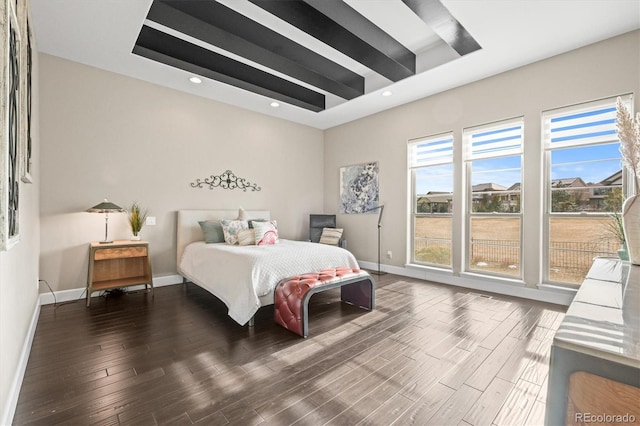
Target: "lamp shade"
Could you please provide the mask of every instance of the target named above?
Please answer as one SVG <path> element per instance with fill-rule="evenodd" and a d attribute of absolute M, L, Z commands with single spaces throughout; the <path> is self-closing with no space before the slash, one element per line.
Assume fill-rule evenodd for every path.
<path fill-rule="evenodd" d="M 90 208 L 85 211 L 95 213 L 105 213 L 105 236 L 104 240 L 99 243 L 103 244 L 111 243 L 114 242 L 108 239 L 108 213 L 117 212 L 124 212 L 125 210 L 117 205 L 108 201 L 106 198 L 103 202 Z"/>
<path fill-rule="evenodd" d="M 124 212 L 124 209 L 106 199 L 104 201 L 86 210 L 87 212 L 98 213 L 120 212 Z"/>
<path fill-rule="evenodd" d="M 385 205 L 379 205 L 374 207 L 373 207 L 366 210 L 364 211 L 367 212 L 374 211 L 379 209 L 379 215 L 378 222 L 378 226 L 381 226 L 382 214 L 383 214 L 384 206 Z"/>

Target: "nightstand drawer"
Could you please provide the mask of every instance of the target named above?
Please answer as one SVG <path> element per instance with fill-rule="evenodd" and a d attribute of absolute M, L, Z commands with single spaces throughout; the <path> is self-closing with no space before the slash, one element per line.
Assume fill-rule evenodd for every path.
<path fill-rule="evenodd" d="M 122 258 L 143 257 L 147 256 L 147 247 L 140 246 L 142 247 L 112 248 L 97 249 L 95 252 L 95 260 L 117 259 Z"/>

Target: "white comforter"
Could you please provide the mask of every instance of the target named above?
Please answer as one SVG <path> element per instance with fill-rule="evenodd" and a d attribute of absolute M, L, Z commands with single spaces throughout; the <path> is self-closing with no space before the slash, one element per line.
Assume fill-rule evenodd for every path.
<path fill-rule="evenodd" d="M 240 246 L 223 244 L 207 244 L 202 241 L 189 244 L 184 251 L 179 267 L 182 275 L 212 293 L 227 305 L 229 316 L 242 325 L 249 321 L 261 305 L 259 297 L 272 293 L 278 282 L 287 277 L 333 267 L 346 266 L 358 269 L 358 264 L 354 256 L 348 251 L 338 247 L 315 243 L 280 239 L 278 244 L 262 246 Z"/>

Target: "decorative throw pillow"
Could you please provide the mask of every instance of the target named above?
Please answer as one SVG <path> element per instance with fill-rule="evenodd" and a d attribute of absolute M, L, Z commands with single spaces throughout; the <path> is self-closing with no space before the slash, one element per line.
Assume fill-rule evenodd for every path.
<path fill-rule="evenodd" d="M 254 222 L 259 222 L 263 223 L 265 222 L 269 222 L 269 220 L 265 219 L 253 219 L 248 221 L 249 223 L 249 228 L 252 229 L 254 228 Z"/>
<path fill-rule="evenodd" d="M 278 243 L 279 237 L 278 238 L 277 224 L 275 220 L 272 220 L 268 222 L 260 222 L 254 221 L 253 225 L 255 234 L 255 241 L 256 245 L 267 245 L 274 244 Z"/>
<path fill-rule="evenodd" d="M 245 210 L 241 207 L 240 207 L 238 211 L 238 218 L 237 216 L 236 220 L 246 221 L 247 219 L 247 215 Z"/>
<path fill-rule="evenodd" d="M 238 243 L 238 232 L 243 229 L 248 229 L 248 224 L 246 221 L 238 220 L 221 220 L 221 224 L 223 229 L 224 237 L 226 244 L 237 245 Z"/>
<path fill-rule="evenodd" d="M 338 245 L 343 232 L 343 228 L 324 228 L 319 242 L 323 244 L 334 245 Z"/>
<path fill-rule="evenodd" d="M 255 243 L 255 234 L 253 229 L 242 229 L 238 231 L 238 244 L 241 246 L 254 245 Z"/>
<path fill-rule="evenodd" d="M 200 221 L 198 222 L 202 230 L 205 242 L 208 243 L 220 243 L 225 242 L 225 239 L 223 230 L 222 225 L 219 220 L 209 220 L 205 221 Z"/>

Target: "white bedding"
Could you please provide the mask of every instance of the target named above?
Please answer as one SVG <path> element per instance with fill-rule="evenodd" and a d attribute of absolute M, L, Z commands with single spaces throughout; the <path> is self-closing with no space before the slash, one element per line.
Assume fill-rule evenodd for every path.
<path fill-rule="evenodd" d="M 229 308 L 229 316 L 243 326 L 261 306 L 260 297 L 271 294 L 279 281 L 287 277 L 333 267 L 344 266 L 358 268 L 358 264 L 354 256 L 348 251 L 338 247 L 315 243 L 280 239 L 278 244 L 262 246 L 240 246 L 224 244 L 207 244 L 202 241 L 192 243 L 186 246 L 180 262 L 179 268 L 184 276 L 207 290 L 222 300 Z"/>

